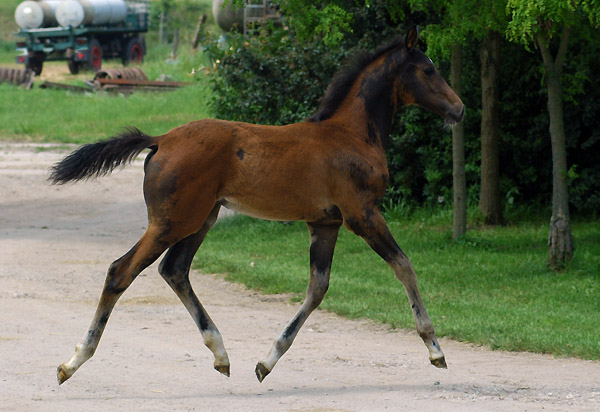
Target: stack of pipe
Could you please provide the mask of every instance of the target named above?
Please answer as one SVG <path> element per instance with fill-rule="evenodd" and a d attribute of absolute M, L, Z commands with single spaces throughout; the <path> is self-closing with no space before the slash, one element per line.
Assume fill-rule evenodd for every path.
<path fill-rule="evenodd" d="M 11 83 L 17 85 L 24 85 L 28 89 L 32 87 L 35 74 L 32 70 L 28 69 L 2 68 L 0 68 L 0 83 L 6 82 Z"/>

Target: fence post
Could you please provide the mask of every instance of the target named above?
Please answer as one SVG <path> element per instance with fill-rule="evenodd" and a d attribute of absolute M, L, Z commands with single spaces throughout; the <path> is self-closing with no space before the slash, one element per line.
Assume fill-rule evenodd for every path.
<path fill-rule="evenodd" d="M 197 49 L 202 28 L 207 19 L 207 15 L 206 14 L 202 14 L 199 19 L 198 22 L 194 36 L 192 46 L 194 50 Z"/>
<path fill-rule="evenodd" d="M 159 28 L 159 44 L 162 44 L 164 39 L 164 13 L 162 12 L 160 13 Z"/>
<path fill-rule="evenodd" d="M 174 61 L 177 57 L 177 51 L 179 43 L 179 28 L 175 28 L 174 30 L 173 41 L 173 47 L 171 57 Z"/>

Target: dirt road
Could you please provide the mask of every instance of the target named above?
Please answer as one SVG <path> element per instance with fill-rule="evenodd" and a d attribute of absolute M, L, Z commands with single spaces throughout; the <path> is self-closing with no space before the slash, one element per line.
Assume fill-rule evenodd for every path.
<path fill-rule="evenodd" d="M 97 181 L 56 187 L 45 182 L 48 167 L 66 153 L 56 150 L 36 152 L 35 146 L 0 143 L 0 411 L 305 411 L 600 411 L 600 363 L 522 353 L 507 353 L 441 339 L 450 369 L 440 371 L 429 364 L 426 349 L 415 333 L 393 331 L 366 321 L 349 321 L 319 310 L 310 318 L 290 350 L 261 385 L 252 372 L 257 361 L 263 358 L 275 337 L 298 308 L 284 296 L 265 296 L 225 282 L 220 276 L 195 273 L 191 276 L 197 293 L 223 334 L 232 364 L 232 378 L 226 378 L 212 369 L 212 359 L 189 315 L 157 273 L 155 264 L 144 272 L 122 298 L 112 316 L 95 356 L 60 388 L 55 375 L 57 365 L 67 360 L 90 323 L 109 263 L 127 251 L 143 232 L 146 219 L 141 190 L 142 161 Z"/>

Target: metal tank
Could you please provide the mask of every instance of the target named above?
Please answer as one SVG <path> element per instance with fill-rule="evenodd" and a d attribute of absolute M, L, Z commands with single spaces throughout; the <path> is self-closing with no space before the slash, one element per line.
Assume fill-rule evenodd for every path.
<path fill-rule="evenodd" d="M 225 0 L 213 0 L 212 6 L 212 10 L 214 18 L 219 27 L 225 31 L 229 31 L 233 28 L 234 24 L 237 24 L 238 28 L 241 29 L 243 25 L 244 21 L 244 8 L 233 8 L 231 1 L 228 1 L 228 5 L 223 7 Z"/>
<path fill-rule="evenodd" d="M 22 29 L 33 29 L 45 27 L 51 27 L 56 25 L 55 11 L 61 0 L 45 0 L 43 1 L 24 1 L 18 5 L 15 11 L 15 20 L 18 26 Z"/>
<path fill-rule="evenodd" d="M 120 23 L 125 20 L 127 13 L 127 6 L 123 0 L 63 0 L 56 9 L 56 19 L 59 25 L 65 27 L 69 26 L 76 27 L 83 25 L 107 25 Z"/>

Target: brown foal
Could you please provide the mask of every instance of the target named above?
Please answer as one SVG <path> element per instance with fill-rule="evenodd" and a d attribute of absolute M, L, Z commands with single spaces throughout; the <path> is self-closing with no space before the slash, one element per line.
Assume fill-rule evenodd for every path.
<path fill-rule="evenodd" d="M 287 350 L 311 312 L 319 306 L 328 288 L 331 264 L 338 232 L 342 225 L 365 240 L 391 267 L 404 286 L 413 311 L 417 330 L 429 351 L 431 364 L 446 368 L 445 359 L 417 287 L 417 279 L 409 258 L 399 248 L 380 213 L 379 205 L 389 179 L 385 151 L 393 117 L 398 107 L 415 104 L 438 114 L 450 124 L 462 121 L 464 108 L 460 99 L 446 83 L 427 56 L 415 47 L 418 40 L 418 29 L 410 29 L 404 40 L 398 39 L 370 54 L 362 54 L 336 76 L 329 87 L 318 112 L 306 121 L 285 126 L 268 126 L 209 119 L 192 122 L 176 128 L 161 136 L 151 138 L 135 128 L 108 140 L 82 146 L 53 167 L 50 179 L 58 184 L 107 174 L 116 167 L 130 161 L 146 148 L 151 149 L 145 161 L 144 193 L 148 215 L 148 228 L 134 247 L 110 266 L 93 321 L 71 359 L 58 367 L 58 381 L 63 384 L 94 353 L 112 310 L 119 298 L 141 271 L 167 251 L 159 266 L 159 272 L 181 300 L 197 324 L 206 345 L 214 355 L 214 368 L 229 376 L 230 364 L 220 333 L 194 292 L 188 279 L 192 259 L 223 206 L 257 218 L 289 221 L 304 220 L 310 233 L 310 278 L 306 298 L 298 312 L 275 341 L 266 358 L 258 363 L 255 371 L 259 382 L 264 379 Z"/>

